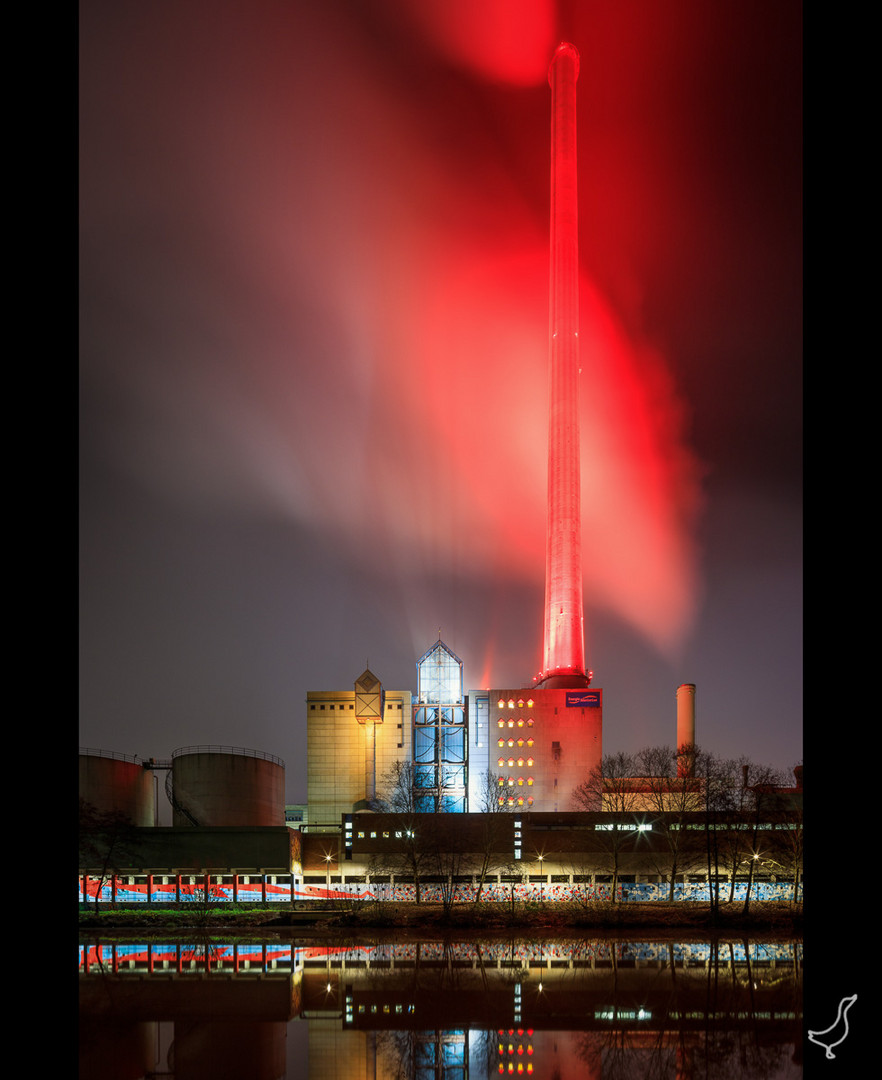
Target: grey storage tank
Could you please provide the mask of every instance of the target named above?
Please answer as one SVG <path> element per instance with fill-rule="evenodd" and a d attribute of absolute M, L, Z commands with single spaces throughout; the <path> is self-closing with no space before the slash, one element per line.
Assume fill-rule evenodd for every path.
<path fill-rule="evenodd" d="M 127 816 L 135 826 L 148 827 L 155 824 L 155 803 L 153 774 L 151 770 L 144 768 L 139 757 L 89 748 L 79 748 L 79 796 L 102 813 L 118 812 Z"/>
<path fill-rule="evenodd" d="M 239 747 L 217 746 L 190 746 L 175 750 L 172 755 L 172 768 L 166 788 L 173 806 L 173 826 L 283 826 L 285 822 L 285 766 L 281 759 L 260 751 Z"/>

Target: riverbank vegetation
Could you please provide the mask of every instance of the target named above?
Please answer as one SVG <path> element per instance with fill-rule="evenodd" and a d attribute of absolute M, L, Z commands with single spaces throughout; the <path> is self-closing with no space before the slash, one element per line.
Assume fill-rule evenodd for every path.
<path fill-rule="evenodd" d="M 355 903 L 332 906 L 275 909 L 217 905 L 197 911 L 190 907 L 151 909 L 145 907 L 82 909 L 79 915 L 79 928 L 92 930 L 143 927 L 176 929 L 203 928 L 238 930 L 262 927 L 314 928 L 332 930 L 361 928 L 454 929 L 459 931 L 507 929 L 592 930 L 741 930 L 755 932 L 802 933 L 802 907 L 780 902 L 754 903 L 747 913 L 740 904 L 714 906 L 698 902 L 612 903 L 600 900 L 592 904 L 528 903 L 447 906 L 442 904 L 385 903 L 377 904 Z"/>

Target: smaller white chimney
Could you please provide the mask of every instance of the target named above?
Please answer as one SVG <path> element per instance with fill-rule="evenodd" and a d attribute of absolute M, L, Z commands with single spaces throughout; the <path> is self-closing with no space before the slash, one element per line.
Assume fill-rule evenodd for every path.
<path fill-rule="evenodd" d="M 679 686 L 676 691 L 677 705 L 677 731 L 678 775 L 684 777 L 694 777 L 695 757 L 693 749 L 695 745 L 695 684 L 685 683 Z M 685 747 L 691 748 L 687 754 L 679 752 Z"/>

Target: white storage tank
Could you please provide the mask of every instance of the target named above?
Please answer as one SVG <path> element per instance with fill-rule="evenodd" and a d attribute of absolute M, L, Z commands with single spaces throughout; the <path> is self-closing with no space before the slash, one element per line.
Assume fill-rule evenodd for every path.
<path fill-rule="evenodd" d="M 263 752 L 246 748 L 219 746 L 191 746 L 175 750 L 173 754 L 170 793 L 173 809 L 173 826 L 277 826 L 285 824 L 285 766 L 281 759 Z"/>
<path fill-rule="evenodd" d="M 125 814 L 135 826 L 148 827 L 155 825 L 155 814 L 154 775 L 152 770 L 144 768 L 140 759 L 134 756 L 95 749 L 81 748 L 79 754 L 79 796 L 102 813 L 117 812 Z"/>

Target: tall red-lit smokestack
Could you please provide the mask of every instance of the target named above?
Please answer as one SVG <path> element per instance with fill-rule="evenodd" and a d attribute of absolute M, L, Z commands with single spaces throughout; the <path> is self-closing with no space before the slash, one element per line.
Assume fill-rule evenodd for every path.
<path fill-rule="evenodd" d="M 579 69 L 579 53 L 571 43 L 559 44 L 547 73 L 552 92 L 551 133 L 550 293 L 550 391 L 544 643 L 544 665 L 538 684 L 547 688 L 588 686 L 591 676 L 585 674 L 581 550 L 581 498 L 579 416 L 577 151 L 576 146 L 576 85 Z"/>

